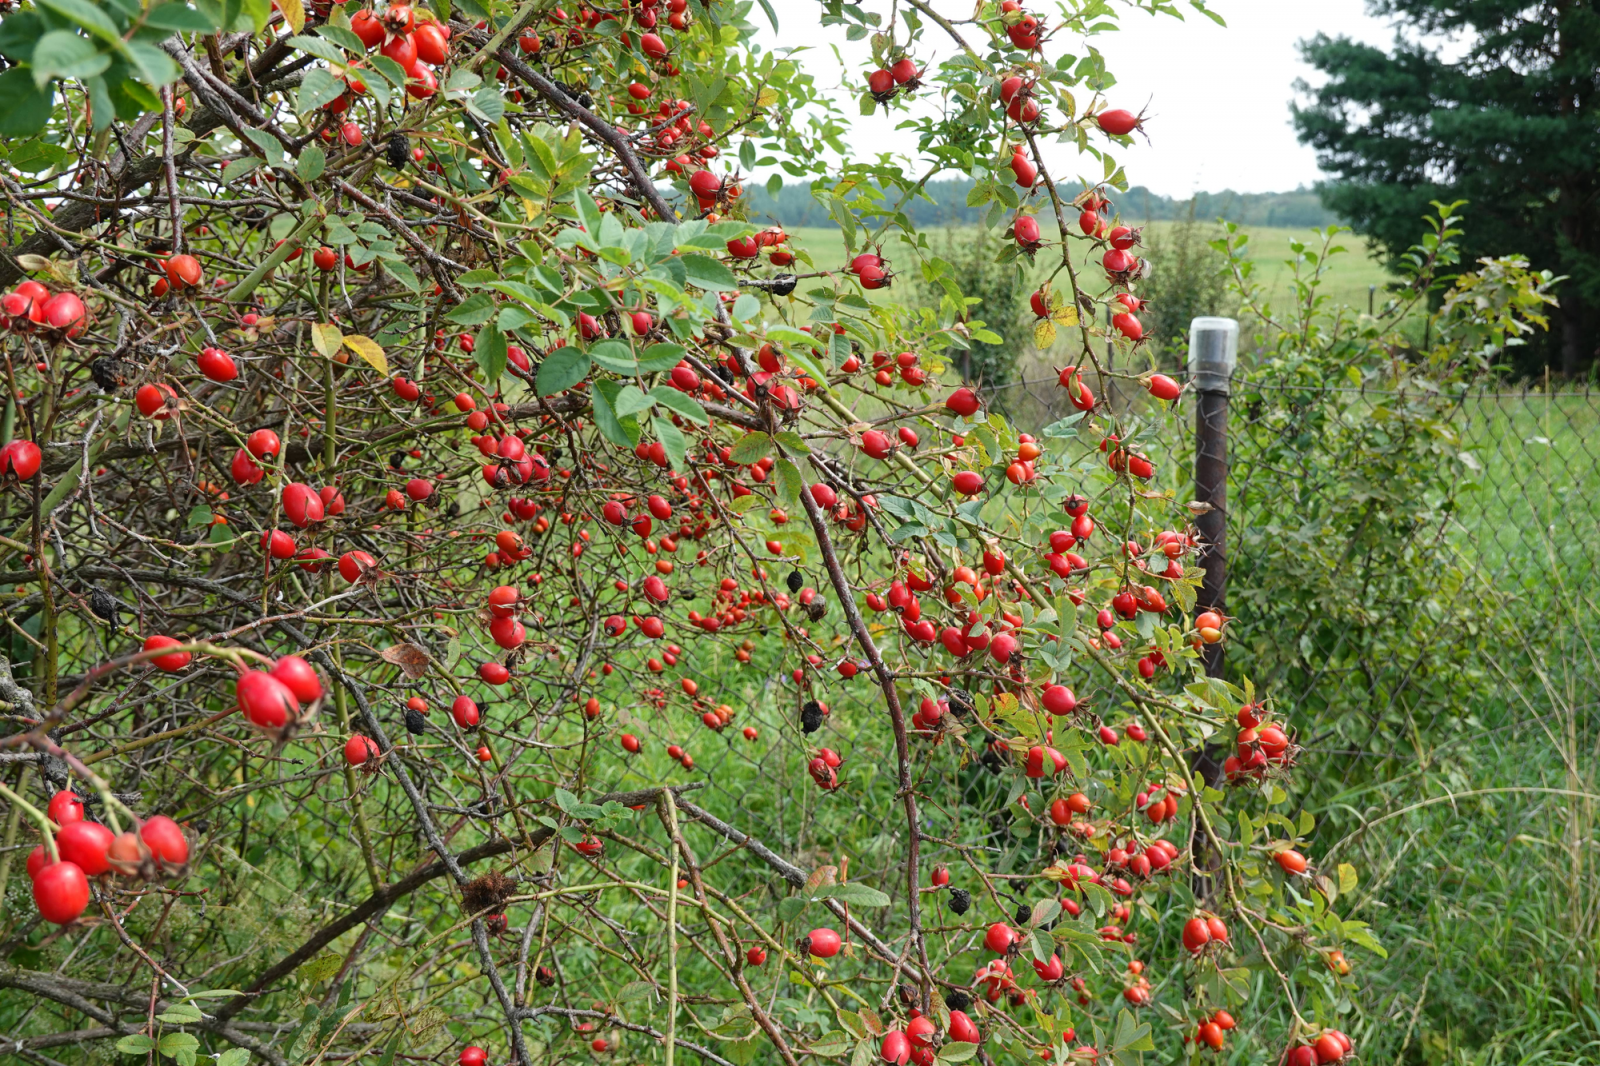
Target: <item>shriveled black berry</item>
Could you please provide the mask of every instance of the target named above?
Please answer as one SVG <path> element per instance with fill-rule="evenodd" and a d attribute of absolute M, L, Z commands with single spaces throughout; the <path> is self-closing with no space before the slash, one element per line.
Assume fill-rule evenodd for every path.
<path fill-rule="evenodd" d="M 820 707 L 815 701 L 809 701 L 802 707 L 802 728 L 804 733 L 812 733 L 820 729 L 824 717 Z"/>
<path fill-rule="evenodd" d="M 397 451 L 391 455 L 389 462 L 392 468 L 398 470 L 402 468 L 408 456 L 406 452 L 402 451 Z"/>
<path fill-rule="evenodd" d="M 426 719 L 422 714 L 414 709 L 408 708 L 405 712 L 404 720 L 406 728 L 413 735 L 423 735 L 426 729 Z"/>
<path fill-rule="evenodd" d="M 791 593 L 797 593 L 802 587 L 804 582 L 804 578 L 801 572 L 797 569 L 791 571 L 786 578 L 786 586 Z"/>
<path fill-rule="evenodd" d="M 970 891 L 964 889 L 957 888 L 951 890 L 948 907 L 955 915 L 962 915 L 969 910 L 971 903 Z"/>
<path fill-rule="evenodd" d="M 796 275 L 790 274 L 782 274 L 773 277 L 768 291 L 777 296 L 787 296 L 793 293 L 797 285 L 798 279 Z"/>
<path fill-rule="evenodd" d="M 953 1011 L 957 1010 L 966 1011 L 971 1005 L 971 1001 L 968 995 L 958 990 L 952 990 L 945 995 L 945 1003 L 947 1008 Z"/>
<path fill-rule="evenodd" d="M 554 985 L 556 981 L 556 976 L 553 970 L 549 966 L 541 965 L 536 968 L 535 977 L 538 984 L 544 987 L 548 987 Z"/>
<path fill-rule="evenodd" d="M 90 367 L 92 377 L 98 387 L 104 392 L 112 392 L 120 386 L 126 383 L 126 364 L 120 360 L 109 357 L 102 357 L 94 360 Z"/>
<path fill-rule="evenodd" d="M 1014 917 L 1015 921 L 1018 925 L 1026 925 L 1031 921 L 1032 915 L 1032 910 L 1027 904 L 1018 904 Z"/>
<path fill-rule="evenodd" d="M 971 697 L 965 690 L 958 688 L 951 688 L 947 694 L 947 700 L 950 711 L 959 718 L 975 709 Z"/>
<path fill-rule="evenodd" d="M 114 627 L 119 624 L 119 603 L 115 598 L 102 589 L 96 587 L 91 590 L 89 601 L 90 607 L 94 614 Z"/>
<path fill-rule="evenodd" d="M 404 169 L 411 160 L 411 153 L 408 139 L 404 133 L 396 132 L 390 138 L 386 147 L 386 154 L 389 164 L 395 169 Z"/>
<path fill-rule="evenodd" d="M 810 621 L 815 622 L 820 621 L 826 614 L 828 605 L 826 600 L 820 597 L 816 597 L 810 604 L 805 605 L 805 610 Z"/>

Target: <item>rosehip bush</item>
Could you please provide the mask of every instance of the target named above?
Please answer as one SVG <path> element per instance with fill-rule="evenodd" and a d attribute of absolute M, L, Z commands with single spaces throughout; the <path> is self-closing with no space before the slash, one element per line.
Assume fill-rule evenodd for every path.
<path fill-rule="evenodd" d="M 39 177 L 8 183 L 7 407 L 0 478 L 9 620 L 5 801 L 16 846 L 5 858 L 7 1031 L 44 1047 L 115 1039 L 119 1052 L 174 1059 L 456 1058 L 466 1066 L 613 1055 L 648 1060 L 1070 1061 L 1209 1055 L 1230 1045 L 1273 1058 L 1355 1048 L 1333 1025 L 1350 1010 L 1358 969 L 1328 963 L 1379 945 L 1333 909 L 1358 875 L 1322 866 L 1284 805 L 1299 733 L 1266 693 L 1204 677 L 1200 649 L 1227 640 L 1231 618 L 1197 609 L 1205 556 L 1160 429 L 1189 414 L 1178 382 L 1127 372 L 1153 399 L 1138 419 L 1111 408 L 1106 343 L 1137 352 L 1146 262 L 1114 211 L 1118 145 L 1160 129 L 1102 94 L 1099 62 L 1060 62 L 1104 10 L 985 2 L 958 27 L 923 3 L 820 6 L 826 21 L 872 44 L 861 102 L 915 128 L 937 169 L 979 173 L 993 238 L 1047 268 L 1035 337 L 1066 331 L 1074 357 L 1059 378 L 1072 415 L 1048 426 L 1014 426 L 951 371 L 972 342 L 994 343 L 961 299 L 913 312 L 893 297 L 898 272 L 960 284 L 900 211 L 922 179 L 897 165 L 838 157 L 841 114 L 786 52 L 757 48 L 749 2 L 312 7 L 158 5 L 127 35 L 94 3 L 50 3 L 0 20 L 8 73 L 64 93 L 10 156 Z M 810 181 L 845 235 L 845 262 L 822 261 L 774 220 L 748 218 L 742 192 L 756 169 Z M 1041 142 L 1075 142 L 1108 180 L 1086 188 L 1046 164 Z M 1204 745 L 1228 748 L 1226 778 L 1210 785 L 1190 770 Z M 160 91 L 101 83 L 131 57 Z"/>

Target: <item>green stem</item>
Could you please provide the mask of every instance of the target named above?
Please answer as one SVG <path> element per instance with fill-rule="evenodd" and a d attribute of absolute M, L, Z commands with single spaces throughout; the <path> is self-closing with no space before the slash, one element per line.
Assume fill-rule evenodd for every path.
<path fill-rule="evenodd" d="M 38 825 L 52 863 L 60 860 L 56 845 L 52 825 L 46 814 L 4 785 L 0 783 L 0 795 L 11 801 L 15 810 L 19 810 L 30 816 Z"/>
<path fill-rule="evenodd" d="M 672 847 L 667 914 L 668 954 L 669 971 L 668 980 L 668 1016 L 666 1026 L 664 1060 L 665 1066 L 674 1066 L 676 1017 L 678 1010 L 678 990 L 676 916 L 678 899 L 679 863 L 680 855 L 677 847 Z M 670 789 L 664 789 L 661 794 L 663 807 L 670 832 L 676 837 L 677 827 L 675 803 Z"/>
<path fill-rule="evenodd" d="M 23 809 L 14 804 L 7 820 L 3 844 L 4 854 L 0 856 L 0 901 L 4 900 L 14 853 L 12 850 L 15 845 Z M 31 767 L 24 765 L 18 778 L 18 789 L 26 788 L 26 783 Z"/>
<path fill-rule="evenodd" d="M 267 273 L 287 260 L 302 239 L 319 229 L 323 224 L 323 218 L 318 214 L 306 219 L 255 269 L 227 294 L 226 298 L 229 302 L 238 303 L 247 299 L 266 277 Z"/>

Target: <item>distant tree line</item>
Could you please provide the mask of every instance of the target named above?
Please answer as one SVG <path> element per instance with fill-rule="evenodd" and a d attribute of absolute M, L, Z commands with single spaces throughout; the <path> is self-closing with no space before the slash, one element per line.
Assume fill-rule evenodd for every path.
<path fill-rule="evenodd" d="M 1137 185 L 1126 192 L 1112 197 L 1124 218 L 1138 223 L 1191 218 L 1210 222 L 1220 217 L 1244 225 L 1307 228 L 1340 222 L 1339 216 L 1323 205 L 1315 190 L 1305 189 L 1279 193 L 1238 193 L 1231 191 L 1197 193 L 1191 200 L 1163 196 Z M 806 184 L 784 184 L 774 197 L 765 187 L 753 184 L 745 191 L 752 218 L 770 218 L 788 227 L 816 227 L 832 225 L 823 206 L 817 203 Z M 928 199 L 917 199 L 906 208 L 912 222 L 919 228 L 943 225 L 977 224 L 988 207 L 968 207 L 965 200 L 974 183 L 968 178 L 928 183 Z"/>

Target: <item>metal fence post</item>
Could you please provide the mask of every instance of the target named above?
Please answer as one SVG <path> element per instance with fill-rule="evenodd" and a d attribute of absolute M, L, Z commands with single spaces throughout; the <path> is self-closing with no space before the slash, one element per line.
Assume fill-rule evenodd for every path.
<path fill-rule="evenodd" d="M 1189 337 L 1188 369 L 1197 400 L 1196 411 L 1195 501 L 1209 506 L 1195 521 L 1203 542 L 1197 561 L 1206 573 L 1197 601 L 1197 610 L 1210 609 L 1224 613 L 1227 575 L 1226 531 L 1227 433 L 1228 408 L 1232 374 L 1237 362 L 1238 322 L 1231 318 L 1199 317 L 1192 320 Z M 1219 643 L 1205 647 L 1205 660 L 1208 676 L 1221 677 L 1223 668 L 1223 645 Z"/>

